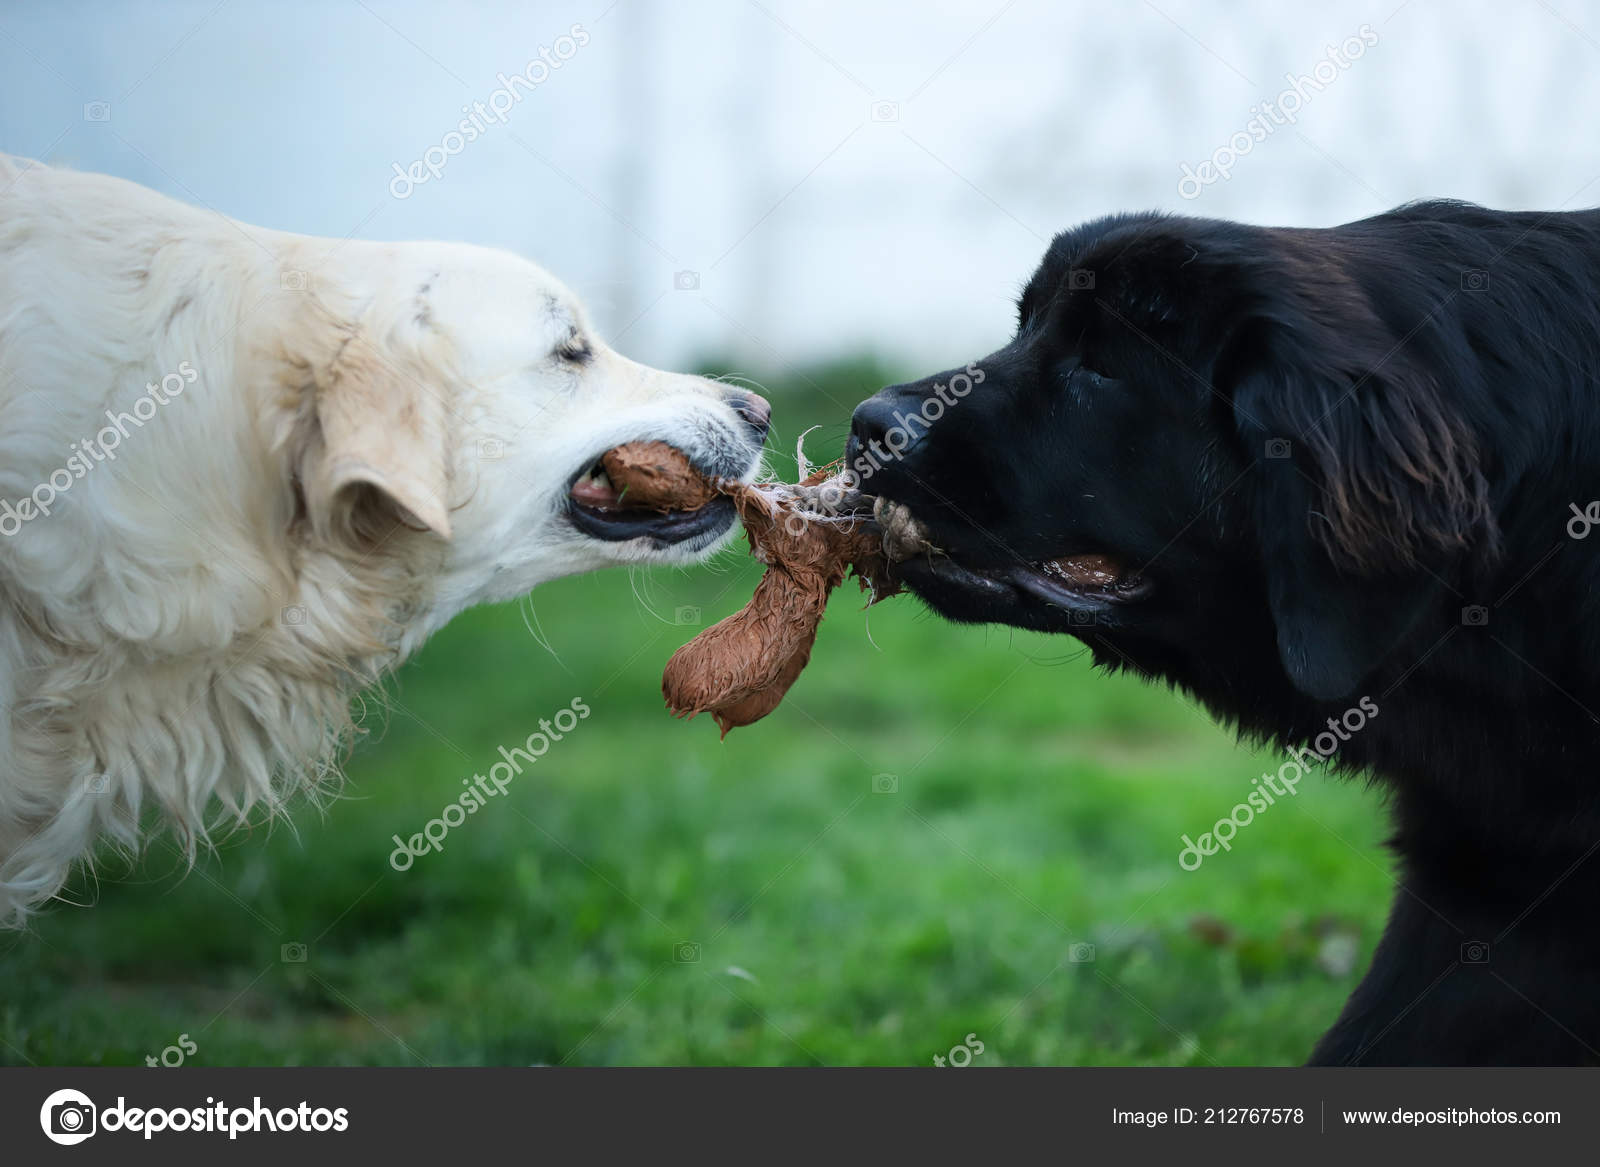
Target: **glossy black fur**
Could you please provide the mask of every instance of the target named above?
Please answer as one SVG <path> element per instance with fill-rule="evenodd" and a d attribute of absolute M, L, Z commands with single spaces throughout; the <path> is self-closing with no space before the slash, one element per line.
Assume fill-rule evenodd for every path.
<path fill-rule="evenodd" d="M 1009 565 L 1089 552 L 1113 552 L 1151 585 L 1143 600 L 1046 605 L 1002 584 L 974 588 L 937 557 L 906 564 L 909 585 L 943 616 L 1079 635 L 1102 665 L 1176 683 L 1244 732 L 1288 747 L 1306 742 L 1366 695 L 1381 712 L 1338 751 L 1338 763 L 1389 788 L 1401 885 L 1373 966 L 1311 1058 L 1330 1064 L 1600 1064 L 1600 716 L 1600 536 L 1579 540 L 1573 510 L 1600 498 L 1600 213 L 1510 213 L 1436 201 L 1327 230 L 1286 230 L 1154 215 L 1108 217 L 1057 236 L 1021 299 L 1016 337 L 974 365 L 983 379 L 928 426 L 914 424 L 904 457 L 876 460 L 869 450 L 961 370 L 886 389 L 857 408 L 849 454 L 869 491 L 909 505 L 955 562 L 999 575 Z"/>

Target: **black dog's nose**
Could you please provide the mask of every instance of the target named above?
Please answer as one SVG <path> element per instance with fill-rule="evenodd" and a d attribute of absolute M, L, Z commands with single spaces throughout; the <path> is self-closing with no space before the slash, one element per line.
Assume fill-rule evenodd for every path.
<path fill-rule="evenodd" d="M 753 392 L 740 390 L 731 393 L 728 400 L 731 407 L 749 426 L 754 432 L 758 440 L 764 440 L 770 427 L 771 405 L 765 398 Z"/>
<path fill-rule="evenodd" d="M 919 417 L 907 417 L 904 387 L 892 386 L 861 402 L 852 414 L 852 435 L 861 447 L 872 450 L 877 442 L 877 449 L 889 451 L 889 456 L 897 458 L 906 452 L 926 431 L 926 423 Z M 880 452 L 878 458 L 886 456 Z"/>

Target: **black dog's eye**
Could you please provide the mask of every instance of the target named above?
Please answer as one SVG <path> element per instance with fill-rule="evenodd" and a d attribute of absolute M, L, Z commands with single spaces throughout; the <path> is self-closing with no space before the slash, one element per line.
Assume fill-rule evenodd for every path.
<path fill-rule="evenodd" d="M 1113 379 L 1084 366 L 1077 366 L 1067 374 L 1068 385 L 1075 391 L 1092 392 L 1102 387 L 1113 383 Z"/>

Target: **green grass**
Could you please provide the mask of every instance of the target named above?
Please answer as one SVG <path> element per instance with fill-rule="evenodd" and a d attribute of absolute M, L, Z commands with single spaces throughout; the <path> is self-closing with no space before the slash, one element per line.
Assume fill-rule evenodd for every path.
<path fill-rule="evenodd" d="M 539 589 L 532 604 L 552 651 L 535 642 L 516 606 L 466 613 L 396 677 L 388 709 L 369 699 L 369 738 L 355 753 L 341 800 L 229 840 L 192 873 L 160 842 L 131 871 L 113 861 L 74 891 L 94 909 L 55 906 L 27 932 L 0 940 L 0 1063 L 138 1064 L 189 1034 L 196 1064 L 927 1064 L 972 1032 L 986 1047 L 974 1064 L 1268 1064 L 1301 1061 L 1353 986 L 1378 936 L 1391 884 L 1377 800 L 1356 785 L 1312 777 L 1193 874 L 1178 868 L 1179 835 L 1207 830 L 1277 758 L 1242 747 L 1175 694 L 1136 681 L 1094 674 L 1074 640 L 943 625 L 905 597 L 863 614 L 852 584 L 836 596 L 809 670 L 776 714 L 719 742 L 710 720 L 675 722 L 660 707 L 659 669 L 679 642 L 748 598 L 754 566 L 732 552 L 702 570 L 570 579 Z M 593 713 L 404 874 L 389 867 L 394 835 L 411 836 L 500 756 L 576 697 Z M 816 396 L 778 400 L 792 437 L 806 419 L 841 415 Z M 859 368 L 825 375 L 841 402 L 868 392 L 879 371 Z M 281 959 L 290 944 L 308 945 L 303 963 Z"/>

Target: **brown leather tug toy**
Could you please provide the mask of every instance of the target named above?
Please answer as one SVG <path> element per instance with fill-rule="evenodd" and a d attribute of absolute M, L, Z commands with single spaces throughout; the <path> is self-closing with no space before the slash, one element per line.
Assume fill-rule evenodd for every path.
<path fill-rule="evenodd" d="M 661 443 L 637 443 L 611 450 L 604 459 L 607 475 L 629 504 L 691 510 L 719 492 L 732 500 L 741 515 L 753 556 L 768 567 L 750 602 L 740 611 L 705 630 L 671 656 L 663 674 L 663 693 L 670 711 L 682 718 L 708 711 L 723 731 L 755 722 L 775 709 L 807 664 L 829 594 L 853 571 L 875 603 L 899 590 L 890 578 L 878 526 L 871 518 L 870 500 L 844 490 L 824 468 L 798 484 L 712 482 L 699 475 L 681 453 Z"/>

